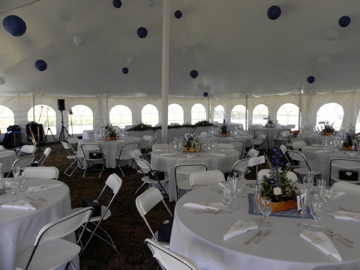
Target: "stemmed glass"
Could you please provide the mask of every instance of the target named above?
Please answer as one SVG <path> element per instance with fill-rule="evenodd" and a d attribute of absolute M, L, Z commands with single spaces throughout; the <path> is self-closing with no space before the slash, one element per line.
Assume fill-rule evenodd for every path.
<path fill-rule="evenodd" d="M 260 211 L 264 217 L 264 222 L 260 225 L 266 227 L 272 226 L 271 225 L 271 223 L 267 221 L 267 217 L 269 216 L 272 211 L 272 202 L 270 197 L 262 197 L 261 196 L 259 205 Z"/>
<path fill-rule="evenodd" d="M 323 217 L 325 210 L 325 203 L 320 197 L 315 194 L 311 199 L 310 204 L 309 203 L 310 210 L 315 222 L 313 226 L 311 227 L 314 231 L 318 231 L 322 228 L 321 227 L 318 223 L 319 219 L 320 219 Z"/>
<path fill-rule="evenodd" d="M 324 194 L 327 182 L 326 184 L 326 180 L 320 179 L 319 179 L 315 182 L 317 182 L 318 190 L 319 198 L 322 199 L 323 199 Z"/>
<path fill-rule="evenodd" d="M 222 194 L 221 199 L 226 208 L 227 213 L 228 212 L 232 212 L 231 211 L 229 208 L 230 203 L 232 202 L 233 198 L 231 190 L 228 190 L 224 188 L 222 191 Z"/>
<path fill-rule="evenodd" d="M 310 171 L 308 171 L 306 175 L 303 179 L 303 181 L 305 185 L 305 186 L 310 193 L 311 193 L 313 185 L 314 177 L 314 173 Z"/>
<path fill-rule="evenodd" d="M 325 201 L 326 205 L 326 211 L 332 211 L 331 207 L 330 209 L 330 204 L 334 198 L 335 196 L 335 192 L 333 188 L 328 186 L 328 187 L 325 188 L 323 196 L 323 200 Z"/>
<path fill-rule="evenodd" d="M 195 143 L 195 149 L 198 156 L 198 153 L 201 149 L 201 143 L 197 141 Z"/>
<path fill-rule="evenodd" d="M 309 197 L 310 193 L 309 195 L 307 188 L 303 189 L 302 188 L 299 201 L 301 210 L 302 217 L 302 221 L 297 224 L 302 227 L 308 227 L 308 224 L 304 222 L 305 215 L 308 203 Z"/>
<path fill-rule="evenodd" d="M 254 217 L 253 219 L 256 223 L 261 224 L 262 222 L 262 220 L 260 216 L 260 205 L 261 191 L 262 185 L 260 184 L 255 184 L 254 189 L 254 205 L 256 213 L 259 216 Z"/>

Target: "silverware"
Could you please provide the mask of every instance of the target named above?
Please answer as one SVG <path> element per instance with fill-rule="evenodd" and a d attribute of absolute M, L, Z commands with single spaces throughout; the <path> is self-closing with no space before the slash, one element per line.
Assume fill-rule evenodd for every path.
<path fill-rule="evenodd" d="M 221 211 L 218 210 L 208 209 L 203 209 L 205 210 L 200 209 L 198 210 L 194 209 L 189 211 L 196 213 L 194 214 L 201 214 L 206 213 L 217 214 Z"/>
<path fill-rule="evenodd" d="M 360 212 L 359 211 L 355 211 L 341 207 L 338 208 L 343 211 L 356 213 L 360 214 Z"/>
<path fill-rule="evenodd" d="M 325 229 L 330 233 L 331 237 L 336 238 L 338 238 L 343 240 L 350 244 L 354 244 L 354 242 L 339 234 L 334 232 L 328 228 Z"/>
<path fill-rule="evenodd" d="M 271 232 L 270 229 L 267 229 L 263 235 L 254 242 L 258 244 L 258 242 L 259 244 L 261 240 L 267 236 L 270 235 Z"/>
<path fill-rule="evenodd" d="M 36 197 L 24 196 L 30 201 L 39 201 L 46 202 L 46 199 L 40 197 Z"/>
<path fill-rule="evenodd" d="M 262 235 L 262 231 L 260 229 L 258 232 L 245 242 L 243 243 L 246 245 L 247 245 L 257 237 L 260 237 Z"/>

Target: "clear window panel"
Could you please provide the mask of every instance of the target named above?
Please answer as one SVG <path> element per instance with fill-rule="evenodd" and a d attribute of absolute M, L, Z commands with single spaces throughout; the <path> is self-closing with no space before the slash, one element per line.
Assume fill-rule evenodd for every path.
<path fill-rule="evenodd" d="M 206 108 L 201 104 L 194 104 L 191 110 L 191 124 L 195 124 L 200 121 L 203 121 L 207 119 L 206 114 Z"/>
<path fill-rule="evenodd" d="M 110 124 L 118 126 L 121 128 L 125 127 L 127 125 L 132 125 L 132 113 L 129 107 L 122 105 L 116 105 L 110 110 L 109 114 L 109 118 Z"/>
<path fill-rule="evenodd" d="M 93 114 L 92 110 L 88 107 L 84 105 L 76 105 L 71 108 L 73 115 L 69 115 L 69 124 L 70 128 L 69 132 L 73 134 L 82 134 L 84 130 L 93 130 Z"/>
<path fill-rule="evenodd" d="M 316 118 L 316 127 L 320 130 L 324 129 L 324 124 L 319 124 L 319 122 L 327 122 L 335 128 L 335 130 L 339 130 L 341 128 L 343 120 L 344 115 L 344 111 L 343 107 L 339 104 L 335 103 L 327 103 L 320 107 L 317 113 Z M 343 128 L 348 129 L 348 126 Z"/>
<path fill-rule="evenodd" d="M 168 107 L 168 124 L 175 123 L 180 124 L 180 125 L 184 124 L 184 111 L 182 107 L 178 104 L 170 104 Z"/>
<path fill-rule="evenodd" d="M 159 122 L 159 113 L 157 109 L 154 105 L 148 104 L 144 106 L 141 112 L 142 122 L 142 123 L 147 124 L 152 126 L 156 126 Z"/>
<path fill-rule="evenodd" d="M 267 119 L 263 119 L 266 118 L 268 118 L 269 114 L 269 111 L 267 106 L 263 104 L 260 104 L 256 106 L 253 111 L 253 115 L 252 124 L 264 125 L 267 123 Z"/>
<path fill-rule="evenodd" d="M 35 118 L 35 121 L 35 123 L 42 124 L 44 129 L 45 135 L 54 135 L 57 133 L 56 124 L 56 111 L 52 108 L 46 105 L 36 105 L 35 108 L 35 116 L 34 118 L 33 109 L 32 107 L 28 112 L 28 122 L 33 122 Z"/>
<path fill-rule="evenodd" d="M 15 124 L 15 120 L 13 111 L 7 107 L 5 106 L 0 105 L 0 129 L 2 134 L 6 133 L 7 131 L 8 126 L 14 125 Z"/>

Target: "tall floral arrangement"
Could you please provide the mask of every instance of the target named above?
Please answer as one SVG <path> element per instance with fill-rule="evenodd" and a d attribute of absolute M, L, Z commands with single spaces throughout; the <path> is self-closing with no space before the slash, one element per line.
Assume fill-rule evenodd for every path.
<path fill-rule="evenodd" d="M 228 126 L 225 119 L 224 118 L 223 123 L 221 127 L 221 136 L 227 136 L 228 134 Z"/>
<path fill-rule="evenodd" d="M 198 138 L 196 137 L 195 130 L 190 133 L 185 134 L 184 137 L 184 145 L 182 146 L 186 147 L 193 148 L 195 143 L 198 142 Z"/>

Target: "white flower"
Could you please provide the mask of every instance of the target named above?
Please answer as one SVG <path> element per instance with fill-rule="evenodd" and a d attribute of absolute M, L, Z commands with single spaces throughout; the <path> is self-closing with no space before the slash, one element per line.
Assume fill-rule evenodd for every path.
<path fill-rule="evenodd" d="M 280 187 L 275 187 L 274 189 L 273 187 L 273 192 L 275 196 L 280 195 L 282 195 L 282 191 Z"/>

